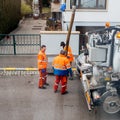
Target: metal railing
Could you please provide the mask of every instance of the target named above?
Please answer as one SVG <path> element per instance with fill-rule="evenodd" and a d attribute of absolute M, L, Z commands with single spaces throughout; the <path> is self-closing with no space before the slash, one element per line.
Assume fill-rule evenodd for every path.
<path fill-rule="evenodd" d="M 30 55 L 37 54 L 40 48 L 41 44 L 41 36 L 38 34 L 0 34 L 0 55 Z"/>

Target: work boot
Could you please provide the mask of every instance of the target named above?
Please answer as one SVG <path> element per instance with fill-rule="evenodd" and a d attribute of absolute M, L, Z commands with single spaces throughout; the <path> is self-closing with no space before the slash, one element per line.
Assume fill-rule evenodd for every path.
<path fill-rule="evenodd" d="M 39 87 L 39 89 L 46 89 L 46 87 L 42 86 L 43 87 Z"/>
<path fill-rule="evenodd" d="M 49 83 L 45 83 L 44 85 L 49 86 Z"/>
<path fill-rule="evenodd" d="M 73 80 L 73 77 L 69 77 L 69 80 Z"/>
<path fill-rule="evenodd" d="M 57 90 L 54 90 L 54 93 L 57 93 Z"/>
<path fill-rule="evenodd" d="M 67 91 L 66 91 L 63 93 L 60 94 L 63 95 L 70 93 Z"/>

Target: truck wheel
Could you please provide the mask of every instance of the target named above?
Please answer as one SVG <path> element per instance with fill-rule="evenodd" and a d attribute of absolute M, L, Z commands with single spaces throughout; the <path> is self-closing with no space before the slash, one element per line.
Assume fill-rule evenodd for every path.
<path fill-rule="evenodd" d="M 120 98 L 117 96 L 107 96 L 104 101 L 103 104 L 103 108 L 106 113 L 112 114 L 116 113 L 120 111 Z"/>

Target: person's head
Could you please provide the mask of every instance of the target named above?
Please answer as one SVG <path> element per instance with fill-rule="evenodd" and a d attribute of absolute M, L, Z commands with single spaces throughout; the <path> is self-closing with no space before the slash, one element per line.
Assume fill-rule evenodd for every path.
<path fill-rule="evenodd" d="M 65 50 L 61 50 L 60 53 L 62 55 L 66 55 L 67 52 Z"/>
<path fill-rule="evenodd" d="M 40 50 L 43 52 L 47 51 L 46 50 L 46 45 L 42 45 Z"/>
<path fill-rule="evenodd" d="M 63 41 L 60 43 L 60 47 L 61 45 L 64 49 L 65 46 L 65 43 Z"/>

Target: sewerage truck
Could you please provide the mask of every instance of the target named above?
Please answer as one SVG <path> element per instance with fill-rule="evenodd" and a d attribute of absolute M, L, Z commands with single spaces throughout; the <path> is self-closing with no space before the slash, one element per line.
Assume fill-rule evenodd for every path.
<path fill-rule="evenodd" d="M 116 26 L 114 27 L 110 27 L 102 29 L 89 32 L 86 33 L 88 40 L 86 49 L 80 54 L 76 60 L 76 66 L 78 73 L 79 73 L 85 96 L 87 105 L 88 105 L 88 109 L 91 110 L 97 106 L 102 106 L 104 111 L 110 114 L 114 114 L 120 111 L 120 26 Z"/>

